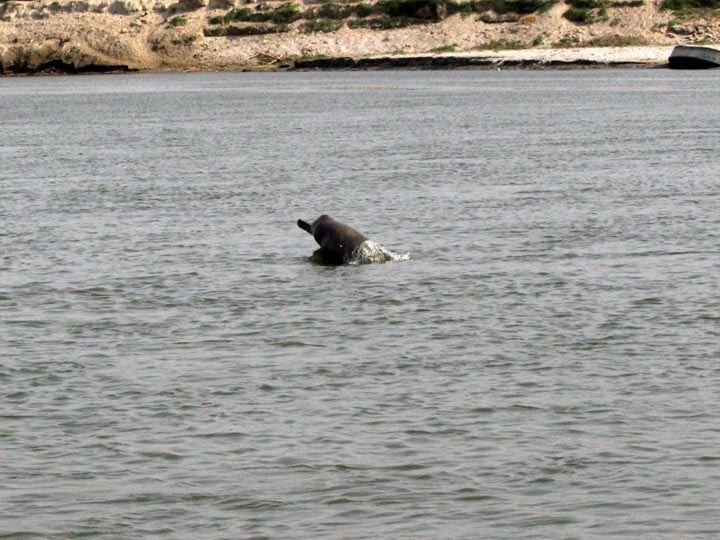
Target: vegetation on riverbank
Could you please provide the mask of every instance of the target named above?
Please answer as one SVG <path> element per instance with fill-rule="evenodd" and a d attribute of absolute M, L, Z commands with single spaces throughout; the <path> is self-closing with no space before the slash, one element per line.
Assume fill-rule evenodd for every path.
<path fill-rule="evenodd" d="M 555 0 L 381 0 L 373 4 L 363 2 L 356 4 L 327 1 L 320 5 L 303 9 L 301 4 L 285 2 L 271 9 L 265 1 L 255 5 L 254 9 L 248 6 L 233 8 L 223 15 L 210 17 L 208 24 L 217 28 L 206 30 L 205 35 L 219 36 L 226 35 L 236 35 L 237 27 L 231 23 L 257 23 L 274 24 L 282 27 L 280 31 L 288 31 L 287 25 L 297 21 L 304 21 L 300 27 L 303 32 L 334 32 L 345 24 L 350 28 L 366 28 L 385 30 L 438 22 L 458 14 L 463 17 L 476 16 L 477 20 L 487 24 L 518 23 L 523 16 L 546 12 L 560 1 Z M 567 0 L 568 6 L 563 15 L 568 21 L 586 25 L 609 20 L 609 8 L 638 8 L 643 6 L 646 0 Z M 685 15 L 718 16 L 713 10 L 720 10 L 720 0 L 663 0 L 662 8 Z"/>
<path fill-rule="evenodd" d="M 397 0 L 357 1 L 173 0 L 56 0 L 52 2 L 0 0 L 0 73 L 21 73 L 51 70 L 78 72 L 95 69 L 179 69 L 276 68 L 303 57 L 360 57 L 374 54 L 409 53 L 447 53 L 485 49 L 513 49 L 543 47 L 622 46 L 720 42 L 720 0 L 661 0 L 610 0 Z"/>

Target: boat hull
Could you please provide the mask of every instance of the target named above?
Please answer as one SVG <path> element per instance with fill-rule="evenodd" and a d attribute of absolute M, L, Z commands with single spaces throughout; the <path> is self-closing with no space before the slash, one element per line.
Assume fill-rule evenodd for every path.
<path fill-rule="evenodd" d="M 701 46 L 691 46 L 679 45 L 674 48 L 669 58 L 669 67 L 675 69 L 706 69 L 720 67 L 720 49 L 711 47 Z"/>

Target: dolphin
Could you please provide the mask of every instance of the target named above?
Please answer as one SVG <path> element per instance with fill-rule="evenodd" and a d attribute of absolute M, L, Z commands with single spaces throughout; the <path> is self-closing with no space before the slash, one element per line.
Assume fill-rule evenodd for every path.
<path fill-rule="evenodd" d="M 321 260 L 334 264 L 340 264 L 348 262 L 352 259 L 354 253 L 368 238 L 358 231 L 349 226 L 339 222 L 327 215 L 323 214 L 314 221 L 311 225 L 300 218 L 297 222 L 298 226 L 312 235 L 320 246 L 319 255 Z"/>

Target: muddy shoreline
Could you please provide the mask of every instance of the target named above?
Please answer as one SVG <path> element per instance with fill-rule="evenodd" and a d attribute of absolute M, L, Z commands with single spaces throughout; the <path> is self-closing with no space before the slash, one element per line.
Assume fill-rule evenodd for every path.
<path fill-rule="evenodd" d="M 502 69 L 528 69 L 533 70 L 607 68 L 663 68 L 668 67 L 667 62 L 655 64 L 627 61 L 598 61 L 581 58 L 574 60 L 503 59 L 490 56 L 422 56 L 382 57 L 364 58 L 356 59 L 349 57 L 309 59 L 298 60 L 289 69 L 295 71 L 326 70 L 355 70 L 359 71 L 382 70 L 432 70 L 477 69 L 495 70 Z"/>
<path fill-rule="evenodd" d="M 245 66 L 234 68 L 208 68 L 208 66 L 184 67 L 180 69 L 141 69 L 126 65 L 91 64 L 78 68 L 71 64 L 55 60 L 24 72 L 7 72 L 0 75 L 8 77 L 28 76 L 79 75 L 135 73 L 173 73 L 196 72 L 267 72 L 318 71 L 392 71 L 415 70 L 556 70 L 595 69 L 601 68 L 646 69 L 669 68 L 668 62 L 664 55 L 665 48 L 661 48 L 663 52 L 657 52 L 652 59 L 639 60 L 631 55 L 625 58 L 616 54 L 599 54 L 600 58 L 590 58 L 579 50 L 572 54 L 562 51 L 545 50 L 540 57 L 537 51 L 494 51 L 490 53 L 462 54 L 389 55 L 385 56 L 359 57 L 342 56 L 334 57 L 302 58 L 278 63 L 272 66 L 256 67 Z"/>

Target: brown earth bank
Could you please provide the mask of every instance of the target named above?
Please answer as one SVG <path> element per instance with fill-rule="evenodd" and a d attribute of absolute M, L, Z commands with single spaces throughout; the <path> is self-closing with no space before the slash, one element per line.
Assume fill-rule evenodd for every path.
<path fill-rule="evenodd" d="M 688 9 L 679 0 L 665 0 L 665 6 L 650 0 L 380 0 L 379 2 L 244 2 L 243 0 L 58 0 L 48 1 L 0 0 L 0 74 L 168 70 L 272 70 L 293 68 L 408 68 L 568 66 L 570 65 L 659 65 L 665 63 L 673 44 L 710 44 L 720 42 L 720 17 L 711 0 L 700 0 L 711 7 Z M 676 2 L 675 9 L 668 9 L 667 1 Z"/>

